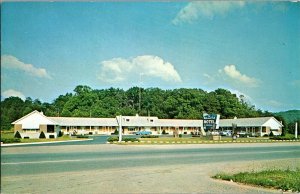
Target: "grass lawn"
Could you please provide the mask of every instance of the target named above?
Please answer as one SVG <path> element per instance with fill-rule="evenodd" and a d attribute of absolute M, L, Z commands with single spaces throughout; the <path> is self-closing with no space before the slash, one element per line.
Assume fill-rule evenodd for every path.
<path fill-rule="evenodd" d="M 61 141 L 65 141 L 69 140 L 80 139 L 75 137 L 71 137 L 68 135 L 64 135 L 64 136 L 56 138 L 46 139 L 47 138 L 43 139 L 21 139 L 21 143 L 25 143 L 40 142 L 46 142 Z"/>
<path fill-rule="evenodd" d="M 189 143 L 223 143 L 232 142 L 232 138 L 230 137 L 221 137 L 221 139 L 219 142 L 218 140 L 214 141 L 208 137 L 184 137 L 180 138 L 168 137 L 161 137 L 157 138 L 140 138 L 138 139 L 142 142 L 149 143 L 155 143 L 160 144 L 160 143 L 164 144 L 169 143 L 184 143 L 182 144 Z M 234 142 L 265 142 L 272 141 L 268 139 L 270 138 L 261 137 L 257 137 L 259 138 L 236 138 L 238 139 Z"/>
<path fill-rule="evenodd" d="M 14 142 L 17 143 L 24 143 L 41 142 L 45 142 L 62 141 L 72 140 L 83 139 L 87 139 L 85 138 L 70 137 L 69 135 L 64 135 L 64 136 L 56 138 L 57 139 L 53 138 L 49 139 L 44 138 L 46 139 L 20 139 L 20 142 Z M 14 139 L 14 132 L 8 131 L 4 131 L 6 132 L 1 132 L 1 140 L 4 139 Z M 11 143 L 13 143 L 12 141 Z"/>
<path fill-rule="evenodd" d="M 298 169 L 294 171 L 290 170 L 267 170 L 259 172 L 244 172 L 232 175 L 224 174 L 218 174 L 214 176 L 213 177 L 213 178 L 237 182 L 253 185 L 263 186 L 265 187 L 285 190 L 291 190 L 294 192 L 299 192 L 300 190 L 300 169 Z"/>

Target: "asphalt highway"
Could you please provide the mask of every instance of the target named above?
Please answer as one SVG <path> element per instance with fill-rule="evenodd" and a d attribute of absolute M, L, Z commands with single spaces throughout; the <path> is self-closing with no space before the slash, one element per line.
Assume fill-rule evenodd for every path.
<path fill-rule="evenodd" d="M 121 169 L 136 173 L 135 169 L 145 170 L 150 169 L 174 169 L 181 167 L 186 168 L 190 166 L 206 166 L 209 168 L 222 170 L 218 166 L 224 166 L 234 164 L 254 162 L 275 161 L 280 160 L 299 161 L 300 157 L 300 143 L 281 143 L 273 144 L 247 144 L 191 145 L 162 145 L 158 146 L 138 145 L 137 146 L 103 145 L 94 144 L 88 145 L 68 145 L 46 146 L 2 147 L 1 150 L 1 186 L 3 193 L 8 193 L 12 192 L 17 193 L 30 192 L 37 191 L 37 193 L 46 191 L 40 189 L 38 185 L 35 185 L 33 179 L 31 186 L 34 190 L 29 190 L 13 187 L 9 179 L 13 177 L 22 182 L 23 179 L 30 183 L 30 178 L 25 178 L 34 176 L 37 177 L 50 175 L 55 177 L 57 173 L 61 175 L 67 174 L 71 178 L 70 173 L 81 173 L 85 175 L 92 174 L 95 172 L 110 172 Z M 114 178 L 112 174 L 112 179 L 118 180 L 117 173 Z M 115 190 L 102 190 L 106 192 L 115 192 Z M 142 179 L 146 180 L 150 178 L 143 177 Z M 207 174 L 205 178 L 210 178 Z M 37 187 L 35 191 L 34 187 Z"/>

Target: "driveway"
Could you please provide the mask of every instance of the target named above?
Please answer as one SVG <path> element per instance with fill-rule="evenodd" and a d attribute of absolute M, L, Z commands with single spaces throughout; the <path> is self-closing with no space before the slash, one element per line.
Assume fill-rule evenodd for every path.
<path fill-rule="evenodd" d="M 279 191 L 240 185 L 212 179 L 209 177 L 219 172 L 254 171 L 267 168 L 288 168 L 292 169 L 300 167 L 300 143 L 273 143 L 271 144 L 229 144 L 207 145 L 145 145 L 129 146 L 93 144 L 87 145 L 28 146 L 24 147 L 11 147 L 1 148 L 1 183 L 2 193 L 282 193 Z"/>

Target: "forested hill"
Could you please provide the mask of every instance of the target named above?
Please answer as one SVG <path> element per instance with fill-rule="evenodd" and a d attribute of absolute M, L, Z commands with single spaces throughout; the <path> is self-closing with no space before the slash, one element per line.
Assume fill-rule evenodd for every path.
<path fill-rule="evenodd" d="M 286 121 L 286 122 L 290 123 L 292 122 L 299 121 L 300 119 L 300 110 L 290 110 L 288 111 L 275 113 L 275 115 L 277 115 L 283 117 Z"/>
<path fill-rule="evenodd" d="M 246 117 L 268 116 L 272 113 L 259 111 L 245 102 L 243 96 L 238 97 L 227 90 L 223 89 L 218 89 L 211 92 L 207 92 L 200 89 L 183 89 L 164 90 L 157 88 L 143 88 L 133 87 L 127 90 L 113 88 L 97 90 L 89 87 L 90 86 L 79 86 L 75 87 L 74 92 L 59 96 L 51 103 L 42 102 L 38 99 L 34 100 L 28 98 L 24 101 L 17 97 L 11 97 L 7 98 L 1 102 L 1 129 L 10 129 L 11 123 L 34 110 L 43 111 L 45 115 L 49 116 L 100 117 L 114 117 L 117 115 L 136 115 L 134 114 L 156 116 L 160 118 L 170 118 L 201 119 L 203 112 L 212 113 L 217 113 L 221 114 L 221 118 Z M 139 106 L 139 90 L 141 95 L 141 102 Z"/>

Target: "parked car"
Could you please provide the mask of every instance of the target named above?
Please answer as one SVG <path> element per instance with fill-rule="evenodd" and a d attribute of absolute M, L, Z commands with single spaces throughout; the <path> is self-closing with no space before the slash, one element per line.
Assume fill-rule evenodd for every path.
<path fill-rule="evenodd" d="M 150 135 L 153 133 L 150 131 L 140 131 L 136 132 L 136 135 Z"/>
<path fill-rule="evenodd" d="M 237 132 L 238 137 L 249 137 L 250 135 L 250 133 L 246 133 L 245 131 L 239 131 L 241 132 Z"/>
<path fill-rule="evenodd" d="M 208 132 L 208 134 L 213 135 L 220 135 L 220 132 L 216 131 L 211 131 L 213 132 Z"/>
<path fill-rule="evenodd" d="M 222 136 L 232 136 L 232 131 L 230 130 L 223 130 L 225 131 L 221 131 L 220 134 Z"/>

